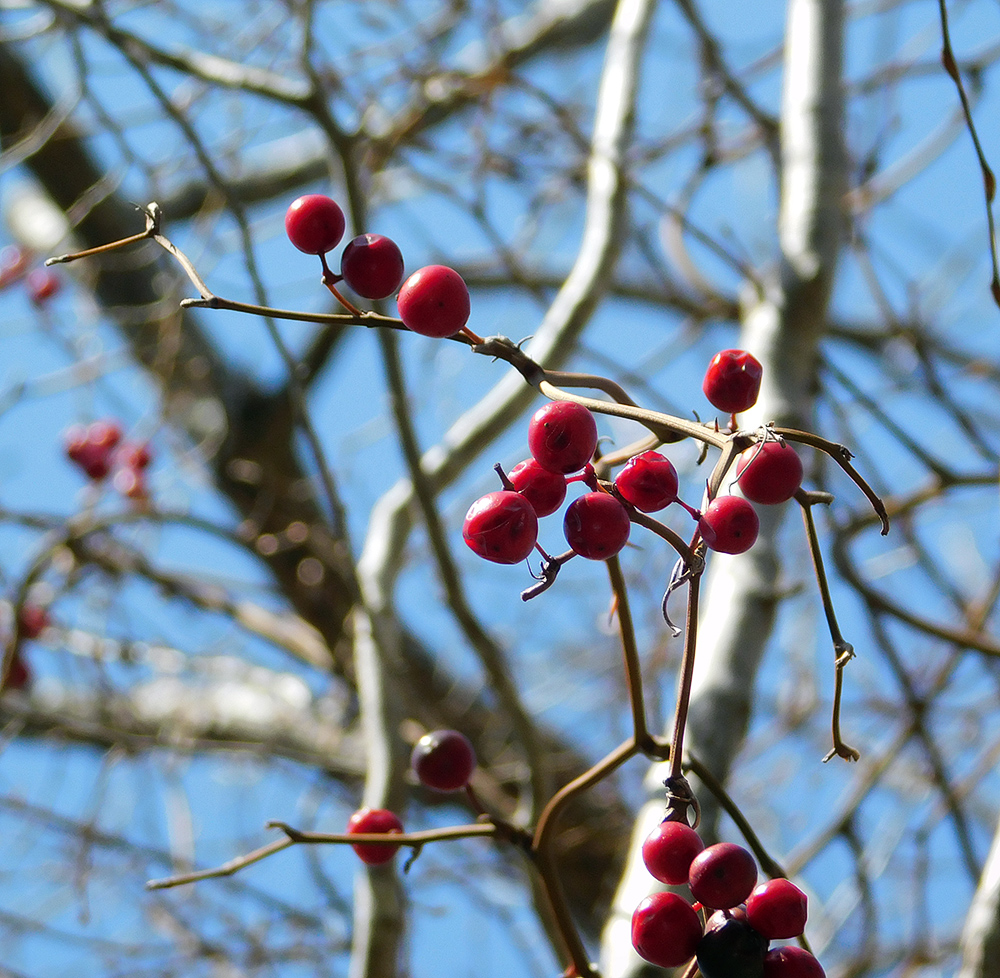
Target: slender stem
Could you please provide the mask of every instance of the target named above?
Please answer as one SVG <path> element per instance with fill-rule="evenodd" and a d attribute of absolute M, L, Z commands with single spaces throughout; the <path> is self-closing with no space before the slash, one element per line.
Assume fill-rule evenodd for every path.
<path fill-rule="evenodd" d="M 683 741 L 689 706 L 694 668 L 697 637 L 698 609 L 701 574 L 694 574 L 689 581 L 684 650 L 681 667 L 681 676 L 673 732 L 671 740 L 671 779 L 683 777 L 682 764 Z"/>
<path fill-rule="evenodd" d="M 651 740 L 647 725 L 640 665 L 636 643 L 634 625 L 629 604 L 627 590 L 619 559 L 617 555 L 605 561 L 617 604 L 617 613 L 622 641 L 625 675 L 633 721 L 634 741 L 644 751 Z"/>
<path fill-rule="evenodd" d="M 860 757 L 860 752 L 843 741 L 840 729 L 840 719 L 843 685 L 843 670 L 855 653 L 852 645 L 845 640 L 841 632 L 833 604 L 815 523 L 812 514 L 812 506 L 819 503 L 828 504 L 832 498 L 827 493 L 811 493 L 800 489 L 795 496 L 801 507 L 814 571 L 835 653 L 835 685 L 831 721 L 833 747 L 824 758 L 824 763 L 837 755 L 849 761 L 857 761 Z"/>

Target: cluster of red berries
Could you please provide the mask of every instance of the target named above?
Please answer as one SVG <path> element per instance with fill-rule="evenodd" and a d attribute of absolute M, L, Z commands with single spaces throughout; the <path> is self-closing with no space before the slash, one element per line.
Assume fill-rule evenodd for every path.
<path fill-rule="evenodd" d="M 567 482 L 582 481 L 592 490 L 569 504 L 564 519 L 564 532 L 572 552 L 599 561 L 616 555 L 628 542 L 631 522 L 627 505 L 646 514 L 661 510 L 676 501 L 698 521 L 699 531 L 709 549 L 731 554 L 744 553 L 755 543 L 760 522 L 751 502 L 774 505 L 791 499 L 802 483 L 803 467 L 795 450 L 777 438 L 767 438 L 740 455 L 735 474 L 744 496 L 720 495 L 711 500 L 702 513 L 678 498 L 678 474 L 669 459 L 655 451 L 642 452 L 629 460 L 609 487 L 599 485 L 590 462 L 597 445 L 597 428 L 591 411 L 574 402 L 556 401 L 539 408 L 528 425 L 528 446 L 532 457 L 518 464 L 507 477 L 498 469 L 504 488 L 479 498 L 468 511 L 463 528 L 464 540 L 477 555 L 497 563 L 514 564 L 526 558 L 537 545 L 538 519 L 555 512 L 565 500 Z M 714 406 L 734 415 L 756 403 L 762 373 L 759 362 L 746 351 L 726 350 L 712 358 L 702 387 Z"/>
<path fill-rule="evenodd" d="M 56 273 L 45 267 L 30 268 L 32 257 L 30 251 L 15 245 L 4 247 L 0 254 L 0 290 L 23 280 L 30 300 L 36 306 L 42 306 L 58 293 L 62 283 Z"/>
<path fill-rule="evenodd" d="M 795 945 L 769 949 L 770 941 L 795 938 L 803 935 L 807 914 L 807 897 L 788 879 L 776 878 L 757 885 L 757 868 L 751 852 L 736 844 L 721 843 L 705 848 L 699 834 L 684 821 L 665 820 L 646 839 L 641 850 L 646 867 L 658 881 L 671 885 L 688 884 L 695 906 L 674 892 L 657 892 L 642 900 L 632 915 L 632 945 L 645 960 L 664 968 L 678 967 L 694 957 L 704 978 L 824 978 L 824 971 L 815 956 Z M 697 910 L 711 911 L 704 924 Z"/>
<path fill-rule="evenodd" d="M 320 256 L 324 269 L 324 281 L 332 286 L 342 280 L 359 296 L 372 300 L 386 299 L 398 289 L 397 304 L 400 318 L 408 329 L 426 336 L 444 338 L 463 330 L 469 318 L 471 307 L 468 288 L 458 272 L 448 266 L 432 265 L 418 269 L 403 282 L 404 264 L 400 249 L 390 238 L 377 234 L 365 233 L 354 238 L 343 248 L 340 276 L 330 273 L 324 256 L 336 247 L 344 235 L 346 222 L 342 209 L 335 201 L 325 195 L 311 194 L 296 199 L 289 207 L 285 219 L 285 229 L 290 242 L 301 251 Z"/>
<path fill-rule="evenodd" d="M 411 753 L 411 769 L 420 783 L 434 791 L 447 792 L 459 791 L 467 787 L 476 766 L 476 757 L 473 747 L 464 734 L 454 730 L 438 730 L 426 734 L 417 741 Z M 403 825 L 397 815 L 389 810 L 364 807 L 352 814 L 347 825 L 347 834 L 398 834 L 403 832 Z M 378 865 L 391 860 L 399 846 L 379 843 L 359 843 L 352 847 L 363 862 L 370 865 Z"/>
<path fill-rule="evenodd" d="M 113 485 L 118 492 L 134 501 L 144 501 L 148 499 L 148 489 L 145 475 L 152 459 L 148 444 L 123 441 L 123 429 L 114 419 L 103 419 L 87 425 L 74 425 L 65 433 L 65 449 L 67 457 L 84 471 L 87 477 L 94 482 L 101 482 L 113 471 Z"/>

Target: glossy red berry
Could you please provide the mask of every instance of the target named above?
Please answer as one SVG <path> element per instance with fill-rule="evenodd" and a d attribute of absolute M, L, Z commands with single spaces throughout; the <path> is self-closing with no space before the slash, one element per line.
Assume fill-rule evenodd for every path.
<path fill-rule="evenodd" d="M 751 925 L 742 911 L 732 910 L 717 910 L 706 922 L 705 933 L 698 945 L 696 955 L 699 968 L 704 978 L 762 978 L 764 959 L 769 941 Z"/>
<path fill-rule="evenodd" d="M 757 878 L 757 868 L 752 854 L 741 846 L 731 843 L 718 843 L 705 849 L 694 858 L 690 868 L 688 881 L 692 894 L 696 900 L 711 909 L 730 909 L 745 901 L 754 888 Z"/>
<path fill-rule="evenodd" d="M 447 266 L 431 265 L 417 270 L 406 279 L 397 297 L 397 305 L 400 317 L 407 328 L 422 335 L 438 338 L 448 337 L 459 331 L 469 319 L 471 306 L 468 288 L 459 273 Z"/>
<path fill-rule="evenodd" d="M 710 402 L 719 410 L 730 414 L 745 411 L 755 404 L 759 393 L 762 375 L 762 365 L 747 351 L 729 349 L 719 352 L 711 360 L 703 382 L 703 391 Z"/>
<path fill-rule="evenodd" d="M 628 541 L 631 524 L 627 511 L 616 498 L 605 492 L 590 492 L 574 500 L 567 509 L 564 519 L 564 533 L 571 548 L 579 555 L 589 559 L 606 560 L 619 552 Z"/>
<path fill-rule="evenodd" d="M 311 194 L 298 197 L 288 208 L 285 218 L 285 227 L 288 238 L 297 249 L 308 254 L 318 255 L 327 253 L 337 245 L 343 236 L 346 224 L 342 209 L 335 201 L 325 195 Z"/>
<path fill-rule="evenodd" d="M 750 549 L 756 540 L 759 532 L 759 519 L 751 504 L 745 499 L 735 496 L 720 496 L 711 502 L 702 515 L 699 524 L 703 538 L 710 549 L 727 554 L 740 554 Z"/>
<path fill-rule="evenodd" d="M 346 245 L 341 258 L 341 275 L 349 287 L 360 296 L 370 299 L 383 299 L 393 294 L 403 280 L 404 264 L 400 249 L 390 238 L 377 234 L 366 233 L 356 237 Z"/>
<path fill-rule="evenodd" d="M 764 960 L 763 974 L 764 978 L 825 978 L 825 972 L 820 963 L 812 954 L 800 947 L 793 945 L 789 945 L 773 949 L 766 954 Z"/>
<path fill-rule="evenodd" d="M 421 784 L 438 791 L 449 792 L 464 788 L 468 783 L 476 764 L 475 752 L 467 737 L 457 730 L 438 730 L 426 734 L 415 744 L 411 756 L 411 767 Z"/>
<path fill-rule="evenodd" d="M 538 528 L 537 516 L 530 502 L 517 491 L 501 490 L 486 495 L 474 502 L 468 511 L 463 526 L 463 536 L 468 546 L 481 557 L 494 562 L 505 564 L 518 563 L 529 555 L 535 546 Z"/>
<path fill-rule="evenodd" d="M 744 451 L 737 461 L 737 478 L 744 496 L 756 503 L 768 505 L 780 504 L 792 498 L 801 485 L 803 477 L 803 465 L 796 451 L 788 444 L 776 441 L 764 441 Z"/>
<path fill-rule="evenodd" d="M 21 635 L 26 639 L 37 639 L 49 624 L 49 617 L 46 609 L 38 605 L 30 604 L 24 604 L 21 609 L 18 622 Z"/>
<path fill-rule="evenodd" d="M 350 818 L 347 828 L 348 834 L 398 834 L 403 832 L 402 823 L 393 812 L 383 809 L 366 808 L 358 809 Z M 364 843 L 351 846 L 361 860 L 370 865 L 377 865 L 390 861 L 399 847 L 398 845 L 385 845 L 374 843 Z"/>
<path fill-rule="evenodd" d="M 643 899 L 632 914 L 631 933 L 633 946 L 640 956 L 657 966 L 667 968 L 678 967 L 693 957 L 702 934 L 702 925 L 697 913 L 688 902 L 675 893 L 657 892 Z"/>
<path fill-rule="evenodd" d="M 678 488 L 678 476 L 675 468 L 668 458 L 655 451 L 647 451 L 635 456 L 629 460 L 615 479 L 615 486 L 622 497 L 642 512 L 653 512 L 664 508 L 676 500 Z"/>
<path fill-rule="evenodd" d="M 517 491 L 525 497 L 531 504 L 539 518 L 551 515 L 561 506 L 566 494 L 566 479 L 564 475 L 543 468 L 533 457 L 518 463 L 509 474 L 509 479 Z"/>
<path fill-rule="evenodd" d="M 647 837 L 642 846 L 642 858 L 647 869 L 653 877 L 662 882 L 672 885 L 681 885 L 688 881 L 690 865 L 693 860 L 705 847 L 703 841 L 696 831 L 684 822 L 663 820 Z"/>
<path fill-rule="evenodd" d="M 597 428 L 595 419 L 588 409 L 577 403 L 564 401 L 553 401 L 544 405 L 536 411 L 529 423 L 528 444 L 531 455 L 542 467 L 558 473 L 566 474 L 579 471 L 591 460 L 597 444 Z"/>
<path fill-rule="evenodd" d="M 61 282 L 58 276 L 49 268 L 37 268 L 29 272 L 26 278 L 26 287 L 30 301 L 37 306 L 43 305 L 58 293 L 61 286 Z"/>
<path fill-rule="evenodd" d="M 804 931 L 807 918 L 807 897 L 795 884 L 783 877 L 766 881 L 755 888 L 747 900 L 747 916 L 754 928 L 769 939 L 787 939 L 800 936 Z"/>

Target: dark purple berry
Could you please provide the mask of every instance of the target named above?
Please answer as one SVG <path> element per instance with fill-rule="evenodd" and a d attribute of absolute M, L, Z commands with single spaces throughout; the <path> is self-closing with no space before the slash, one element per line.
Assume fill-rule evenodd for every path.
<path fill-rule="evenodd" d="M 453 730 L 438 730 L 426 734 L 415 744 L 411 756 L 411 767 L 420 782 L 427 787 L 444 792 L 456 791 L 466 786 L 476 765 L 475 752 L 470 742 L 461 732 Z"/>

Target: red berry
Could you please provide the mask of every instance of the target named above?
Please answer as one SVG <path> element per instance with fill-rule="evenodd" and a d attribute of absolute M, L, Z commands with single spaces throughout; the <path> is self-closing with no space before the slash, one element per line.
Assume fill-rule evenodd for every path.
<path fill-rule="evenodd" d="M 747 351 L 729 349 L 719 352 L 711 360 L 703 382 L 703 391 L 710 402 L 721 411 L 733 414 L 747 410 L 755 404 L 759 393 L 763 366 Z"/>
<path fill-rule="evenodd" d="M 530 453 L 542 467 L 563 474 L 579 471 L 591 460 L 597 443 L 597 428 L 595 419 L 588 409 L 574 402 L 554 401 L 544 405 L 535 412 L 529 424 L 528 443 Z"/>
<path fill-rule="evenodd" d="M 115 463 L 124 468 L 143 470 L 149 466 L 152 460 L 152 454 L 147 444 L 126 443 L 120 447 L 116 455 Z"/>
<path fill-rule="evenodd" d="M 735 496 L 720 496 L 711 502 L 699 520 L 701 532 L 708 547 L 718 552 L 733 554 L 744 553 L 752 547 L 757 538 L 759 530 L 759 519 L 751 504 L 745 499 Z"/>
<path fill-rule="evenodd" d="M 820 963 L 812 954 L 800 947 L 792 945 L 775 948 L 765 955 L 763 972 L 764 978 L 825 978 L 825 972 Z"/>
<path fill-rule="evenodd" d="M 116 491 L 130 499 L 137 501 L 147 501 L 149 496 L 148 487 L 143 473 L 140 469 L 128 468 L 120 468 L 114 475 L 113 484 Z"/>
<path fill-rule="evenodd" d="M 660 967 L 668 968 L 680 966 L 693 957 L 702 934 L 702 924 L 694 908 L 677 894 L 666 892 L 656 892 L 642 900 L 632 915 L 631 935 L 634 948 L 644 959 Z"/>
<path fill-rule="evenodd" d="M 590 492 L 574 500 L 567 509 L 564 520 L 564 533 L 571 548 L 579 555 L 589 559 L 605 560 L 617 554 L 628 541 L 631 524 L 628 514 L 624 507 L 616 498 L 605 492 Z"/>
<path fill-rule="evenodd" d="M 81 467 L 90 479 L 97 481 L 107 476 L 111 469 L 112 453 L 121 440 L 122 434 L 120 426 L 113 420 L 95 421 L 86 428 L 78 425 L 72 426 L 66 433 L 66 454 L 75 463 Z"/>
<path fill-rule="evenodd" d="M 509 474 L 509 479 L 517 491 L 531 503 L 537 516 L 541 518 L 552 514 L 561 506 L 566 494 L 566 480 L 564 475 L 543 468 L 535 459 L 531 458 L 518 463 Z"/>
<path fill-rule="evenodd" d="M 289 206 L 285 218 L 285 227 L 288 238 L 297 249 L 308 254 L 324 254 L 334 248 L 342 238 L 346 227 L 345 217 L 339 205 L 328 196 L 317 194 L 300 196 Z"/>
<path fill-rule="evenodd" d="M 696 855 L 705 848 L 702 840 L 696 831 L 684 822 L 663 820 L 647 837 L 642 846 L 642 856 L 645 866 L 653 877 L 662 882 L 672 885 L 679 885 L 687 882 L 691 863 Z"/>
<path fill-rule="evenodd" d="M 393 812 L 383 809 L 366 808 L 358 809 L 350 818 L 347 829 L 348 834 L 398 834 L 403 832 L 402 823 Z M 366 843 L 352 846 L 361 860 L 370 866 L 389 862 L 399 847 L 398 845 L 382 845 L 374 843 Z"/>
<path fill-rule="evenodd" d="M 59 277 L 48 268 L 37 268 L 28 273 L 26 280 L 26 285 L 30 301 L 37 306 L 43 305 L 59 291 L 61 284 Z"/>
<path fill-rule="evenodd" d="M 756 931 L 742 911 L 735 910 L 718 910 L 710 916 L 706 923 L 704 936 L 698 944 L 697 955 L 698 966 L 704 978 L 762 978 L 764 957 L 768 946 L 768 939 Z"/>
<path fill-rule="evenodd" d="M 730 909 L 745 901 L 754 888 L 757 878 L 757 869 L 752 854 L 741 846 L 731 843 L 718 843 L 705 849 L 693 859 L 690 869 L 688 882 L 694 899 L 711 909 Z"/>
<path fill-rule="evenodd" d="M 367 299 L 383 299 L 395 292 L 403 278 L 404 264 L 400 249 L 390 238 L 377 234 L 366 233 L 355 237 L 344 249 L 341 260 L 341 273 L 344 280 L 355 293 Z"/>
<path fill-rule="evenodd" d="M 19 651 L 15 653 L 12 660 L 6 681 L 0 689 L 0 692 L 10 689 L 25 689 L 31 682 L 31 672 L 26 662 Z"/>
<path fill-rule="evenodd" d="M 22 636 L 27 639 L 37 639 L 49 624 L 49 617 L 46 609 L 38 605 L 26 604 L 21 607 L 19 618 L 19 629 Z"/>
<path fill-rule="evenodd" d="M 675 468 L 669 459 L 654 451 L 647 451 L 633 457 L 626 464 L 615 480 L 615 486 L 622 497 L 642 512 L 653 512 L 664 508 L 677 498 L 678 478 Z"/>
<path fill-rule="evenodd" d="M 486 495 L 475 501 L 468 511 L 463 526 L 463 536 L 468 546 L 481 557 L 494 562 L 505 564 L 515 564 L 526 558 L 534 548 L 538 529 L 537 516 L 530 502 L 518 492 L 501 490 Z"/>
<path fill-rule="evenodd" d="M 9 245 L 0 250 L 0 289 L 6 288 L 23 277 L 27 271 L 32 259 L 31 252 L 17 245 Z"/>
<path fill-rule="evenodd" d="M 807 916 L 807 897 L 795 884 L 784 878 L 770 879 L 756 887 L 747 900 L 747 914 L 751 925 L 768 939 L 787 939 L 800 936 L 804 932 Z"/>
<path fill-rule="evenodd" d="M 803 465 L 797 453 L 790 445 L 775 441 L 764 441 L 744 451 L 737 461 L 737 478 L 744 496 L 754 502 L 767 505 L 779 504 L 791 499 L 800 486 L 803 478 Z"/>
<path fill-rule="evenodd" d="M 421 783 L 430 788 L 445 792 L 456 791 L 466 786 L 476 765 L 475 752 L 467 737 L 460 732 L 453 730 L 439 730 L 423 735 L 414 747 L 411 756 L 411 767 Z"/>
<path fill-rule="evenodd" d="M 422 335 L 438 338 L 448 337 L 459 331 L 468 321 L 471 309 L 468 288 L 459 273 L 447 266 L 431 265 L 417 270 L 406 279 L 397 297 L 397 305 L 400 317 L 407 328 Z"/>

